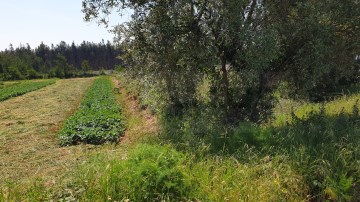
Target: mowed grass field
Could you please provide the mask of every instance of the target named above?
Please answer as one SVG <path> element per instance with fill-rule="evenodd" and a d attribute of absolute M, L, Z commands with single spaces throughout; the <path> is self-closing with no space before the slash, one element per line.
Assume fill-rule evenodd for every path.
<path fill-rule="evenodd" d="M 11 182 L 24 182 L 40 177 L 47 179 L 51 181 L 60 173 L 69 169 L 72 163 L 80 159 L 83 154 L 87 150 L 86 146 L 82 147 L 60 147 L 57 138 L 57 133 L 63 121 L 73 113 L 78 107 L 87 90 L 93 82 L 94 78 L 83 78 L 79 79 L 73 79 L 59 80 L 54 84 L 18 97 L 12 98 L 0 103 L 0 184 Z"/>
<path fill-rule="evenodd" d="M 59 133 L 67 119 L 73 115 L 79 108 L 82 101 L 97 78 L 57 80 L 56 84 L 4 101 L 0 103 L 0 201 L 41 201 L 56 198 L 65 198 L 73 195 L 72 190 L 64 187 L 71 186 L 79 176 L 79 166 L 91 168 L 94 164 L 93 159 L 99 155 L 104 156 L 109 160 L 126 158 L 128 150 L 139 143 L 145 134 L 156 134 L 158 130 L 155 117 L 147 110 L 141 110 L 136 100 L 125 92 L 116 78 L 111 79 L 116 89 L 122 90 L 114 93 L 117 101 L 122 108 L 121 114 L 126 118 L 129 126 L 121 140 L 121 144 L 107 144 L 100 146 L 85 144 L 64 147 L 60 145 Z"/>

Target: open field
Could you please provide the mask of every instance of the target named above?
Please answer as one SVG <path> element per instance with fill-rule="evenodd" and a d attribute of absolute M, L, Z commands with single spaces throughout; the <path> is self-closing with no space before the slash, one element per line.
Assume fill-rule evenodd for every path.
<path fill-rule="evenodd" d="M 91 84 L 94 79 L 70 79 L 66 80 L 60 80 L 54 85 L 49 86 L 34 92 L 2 102 L 0 106 L 0 178 L 2 182 L 9 181 L 30 181 L 35 178 L 45 176 L 45 179 L 52 174 L 58 174 L 69 169 L 69 166 L 81 156 L 86 149 L 85 147 L 75 147 L 61 148 L 58 143 L 57 136 L 57 132 L 63 120 L 70 115 L 78 106 L 87 89 Z"/>

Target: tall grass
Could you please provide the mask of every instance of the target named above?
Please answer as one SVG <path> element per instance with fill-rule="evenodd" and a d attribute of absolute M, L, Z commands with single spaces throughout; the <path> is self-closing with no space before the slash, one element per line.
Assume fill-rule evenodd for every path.
<path fill-rule="evenodd" d="M 306 198 L 306 187 L 301 176 L 297 174 L 290 166 L 283 162 L 285 157 L 280 157 L 271 161 L 261 161 L 250 164 L 242 164 L 233 158 L 213 157 L 203 157 L 199 159 L 189 152 L 180 152 L 173 149 L 171 145 L 157 145 L 141 144 L 129 151 L 127 158 L 123 160 L 117 159 L 110 160 L 106 157 L 101 155 L 97 156 L 88 163 L 82 165 L 76 175 L 78 180 L 67 187 L 77 187 L 78 193 L 75 198 L 82 200 L 107 201 L 123 201 L 127 200 L 134 201 L 250 201 L 300 201 Z M 63 197 L 69 196 L 63 193 Z"/>
<path fill-rule="evenodd" d="M 195 148 L 207 147 L 207 155 L 235 158 L 241 163 L 250 164 L 254 162 L 261 163 L 261 159 L 271 160 L 286 156 L 281 159 L 297 173 L 302 176 L 306 186 L 304 190 L 310 196 L 309 200 L 360 201 L 360 146 L 360 121 L 357 97 L 351 96 L 322 104 L 313 104 L 309 103 L 298 107 L 295 113 L 283 114 L 289 117 L 288 121 L 280 124 L 276 120 L 269 124 L 260 125 L 249 123 L 241 123 L 237 126 L 225 126 L 209 112 L 202 110 L 191 109 L 181 117 L 163 120 L 163 137 L 165 141 L 172 142 L 175 147 L 183 151 L 192 151 L 195 155 L 199 155 Z"/>

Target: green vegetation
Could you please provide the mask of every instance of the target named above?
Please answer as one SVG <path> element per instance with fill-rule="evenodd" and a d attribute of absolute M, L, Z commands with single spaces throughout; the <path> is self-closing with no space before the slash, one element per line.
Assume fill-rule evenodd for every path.
<path fill-rule="evenodd" d="M 0 51 L 0 81 L 43 78 L 50 78 L 55 77 L 59 78 L 82 77 L 86 77 L 95 76 L 93 71 L 98 71 L 101 69 L 111 70 L 115 68 L 115 65 L 121 64 L 121 61 L 115 57 L 122 52 L 109 41 L 99 43 L 87 42 L 83 41 L 80 45 L 74 45 L 76 43 L 68 44 L 62 40 L 57 46 L 52 45 L 50 47 L 42 43 L 34 49 L 31 49 L 30 44 L 25 46 L 21 45 L 15 48 L 10 44 L 9 48 L 4 51 Z"/>
<path fill-rule="evenodd" d="M 61 145 L 67 145 L 83 143 L 96 144 L 102 144 L 106 142 L 118 142 L 121 135 L 124 129 L 124 125 L 120 115 L 120 108 L 113 93 L 113 85 L 111 80 L 107 77 L 101 77 L 96 79 L 84 98 L 79 110 L 66 121 L 59 135 Z"/>
<path fill-rule="evenodd" d="M 236 0 L 156 1 L 149 0 L 139 1 L 114 0 L 111 4 L 104 0 L 83 0 L 83 10 L 86 20 L 96 20 L 106 24 L 106 17 L 112 10 L 122 12 L 131 9 L 134 14 L 129 22 L 116 27 L 115 34 L 124 51 L 122 57 L 128 74 L 140 84 L 141 93 L 151 97 L 156 92 L 154 99 L 150 99 L 159 111 L 170 116 L 177 116 L 187 112 L 191 108 L 200 106 L 207 111 L 216 111 L 215 115 L 226 124 L 236 124 L 246 121 L 257 123 L 265 122 L 270 117 L 276 100 L 274 94 L 282 85 L 287 92 L 281 96 L 320 102 L 326 100 L 338 89 L 358 82 L 360 77 L 360 59 L 359 55 L 360 39 L 360 9 L 359 2 L 355 0 L 339 1 L 334 0 L 324 1 L 264 1 L 252 0 L 242 1 Z M 209 86 L 207 101 L 197 98 L 197 91 L 203 84 L 205 79 Z"/>
<path fill-rule="evenodd" d="M 114 28 L 115 40 L 124 51 L 120 56 L 124 64 L 116 70 L 121 78 L 121 84 L 115 80 L 115 87 L 107 76 L 98 78 L 88 92 L 78 111 L 66 121 L 59 134 L 61 145 L 81 144 L 58 149 L 89 148 L 88 155 L 78 161 L 76 169 L 70 169 L 54 182 L 46 178 L 36 181 L 31 185 L 17 189 L 17 183 L 4 184 L 1 188 L 0 200 L 119 201 L 347 201 L 360 201 L 360 96 L 359 91 L 360 71 L 360 2 L 356 0 L 337 1 L 333 0 L 322 1 L 196 0 L 192 1 L 152 0 L 131 1 L 119 0 L 82 0 L 85 20 L 96 20 L 100 23 L 107 23 L 107 17 L 112 11 L 125 12 L 132 10 L 131 20 Z M 52 56 L 54 67 L 48 72 L 50 76 L 70 77 L 74 71 L 65 54 L 60 53 Z M 0 64 L 0 77 L 14 79 L 21 75 L 34 76 L 34 71 L 26 71 L 26 65 L 16 67 L 15 63 L 4 66 Z M 91 57 L 77 62 L 83 73 L 92 68 Z M 6 120 L 1 126 L 6 128 L 15 124 Z M 124 132 L 123 115 L 129 121 Z M 99 144 L 117 142 L 122 133 L 121 144 Z M 106 70 L 98 66 L 99 74 L 105 74 Z M 118 100 L 125 111 L 119 111 Z M 122 93 L 113 95 L 113 89 Z M 12 55 L 11 51 L 2 58 Z M 17 124 L 25 124 L 20 119 Z"/>
<path fill-rule="evenodd" d="M 349 96 L 329 102 L 318 109 L 318 104 L 308 103 L 304 106 L 317 109 L 300 118 L 290 111 L 285 116 L 292 116 L 292 121 L 279 125 L 275 120 L 267 124 L 241 123 L 236 126 L 222 125 L 207 112 L 194 110 L 170 121 L 159 116 L 162 129 L 159 137 L 148 131 L 155 126 L 149 124 L 147 114 L 137 115 L 138 111 L 133 111 L 133 96 L 126 98 L 124 92 L 119 94 L 129 126 L 127 134 L 131 140 L 119 145 L 107 145 L 99 147 L 88 155 L 86 160 L 79 162 L 77 168 L 70 171 L 52 187 L 46 187 L 43 179 L 37 180 L 23 190 L 16 188 L 16 184 L 5 184 L 1 197 L 5 200 L 71 200 L 120 201 L 124 200 L 137 201 L 224 201 L 307 201 L 312 200 L 327 201 L 357 201 L 360 195 L 359 188 L 360 173 L 359 146 L 360 118 L 357 101 L 353 101 L 358 95 Z M 352 106 L 350 111 L 346 108 L 338 113 L 330 107 L 335 104 Z M 301 112 L 304 107 L 298 105 L 294 110 Z M 98 79 L 104 81 L 107 77 Z"/>
<path fill-rule="evenodd" d="M 304 194 L 306 189 L 300 177 L 287 165 L 281 162 L 284 159 L 277 159 L 264 163 L 240 164 L 236 159 L 216 157 L 197 157 L 188 152 L 181 152 L 174 150 L 172 145 L 141 144 L 129 150 L 125 160 L 115 158 L 111 159 L 107 156 L 99 154 L 80 166 L 79 170 L 73 174 L 75 180 L 64 191 L 61 197 L 69 197 L 69 193 L 75 193 L 73 197 L 80 200 L 111 201 L 122 201 L 126 200 L 135 201 L 219 201 L 225 200 L 232 201 L 300 201 L 306 197 Z"/>
<path fill-rule="evenodd" d="M 297 183 L 286 186 L 283 193 L 297 193 L 291 197 L 299 197 L 305 200 L 357 201 L 360 196 L 359 186 L 360 178 L 360 146 L 360 139 L 358 135 L 360 131 L 359 103 L 360 95 L 354 89 L 352 94 L 347 94 L 332 101 L 320 103 L 303 102 L 303 104 L 287 99 L 281 99 L 274 110 L 275 116 L 266 123 L 258 124 L 247 122 L 242 122 L 236 125 L 223 124 L 222 120 L 217 119 L 216 112 L 200 106 L 187 111 L 179 116 L 171 116 L 158 114 L 161 122 L 162 130 L 160 138 L 161 142 L 169 143 L 179 151 L 184 152 L 187 156 L 195 155 L 197 158 L 187 159 L 186 163 L 202 163 L 211 161 L 214 169 L 221 169 L 222 165 L 217 165 L 215 159 L 222 161 L 234 161 L 241 165 L 253 168 L 265 166 L 270 162 L 290 170 L 279 171 L 278 176 L 288 179 L 286 175 L 290 173 Z M 140 95 L 140 100 L 144 103 L 151 103 L 152 99 L 156 98 L 156 94 L 149 96 L 142 92 L 136 93 L 139 89 L 134 80 L 124 77 L 123 81 L 136 94 Z M 272 201 L 270 197 L 278 197 L 275 191 L 266 186 L 264 193 L 269 198 L 262 201 Z M 231 179 L 226 177 L 221 179 L 232 184 L 241 183 L 244 178 Z M 251 175 L 251 170 L 243 171 L 243 175 Z M 227 164 L 227 169 L 239 165 Z M 245 191 L 238 197 L 251 193 Z M 290 200 L 280 197 L 275 200 Z M 219 194 L 220 190 L 214 190 L 214 194 Z M 299 185 L 300 191 L 296 191 Z M 199 179 L 197 176 L 192 179 Z M 245 182 L 251 186 L 250 182 Z M 356 86 L 352 86 L 353 90 Z M 197 199 L 205 199 L 201 197 Z"/>
<path fill-rule="evenodd" d="M 13 97 L 19 96 L 32 91 L 37 90 L 44 87 L 55 83 L 57 81 L 54 79 L 50 79 L 52 80 L 46 80 L 30 81 L 26 81 L 16 82 L 9 84 L 4 84 L 4 87 L 0 87 L 0 101 L 2 101 L 10 98 Z"/>

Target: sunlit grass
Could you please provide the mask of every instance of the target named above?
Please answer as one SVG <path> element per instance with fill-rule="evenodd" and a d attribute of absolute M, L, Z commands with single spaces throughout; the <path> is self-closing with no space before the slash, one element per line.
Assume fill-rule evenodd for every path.
<path fill-rule="evenodd" d="M 0 187 L 7 181 L 14 183 L 15 188 L 21 187 L 39 177 L 44 177 L 48 182 L 68 169 L 82 154 L 88 150 L 85 147 L 81 148 L 69 148 L 63 149 L 59 148 L 56 136 L 56 133 L 62 122 L 66 118 L 76 109 L 86 90 L 91 84 L 93 79 L 68 79 L 66 80 L 59 80 L 53 85 L 26 94 L 18 97 L 1 102 L 0 107 Z"/>
<path fill-rule="evenodd" d="M 326 114 L 327 115 L 332 116 L 337 115 L 342 112 L 348 114 L 352 114 L 355 105 L 360 107 L 360 101 L 359 103 L 360 95 L 360 86 L 353 86 L 352 89 L 351 94 L 344 94 L 336 99 L 331 101 L 327 101 L 320 103 L 301 102 L 288 99 L 280 99 L 278 103 L 274 109 L 274 116 L 273 125 L 278 126 L 284 125 L 292 121 L 292 117 L 291 113 L 294 113 L 297 117 L 305 120 L 310 112 L 319 112 L 323 108 Z"/>

